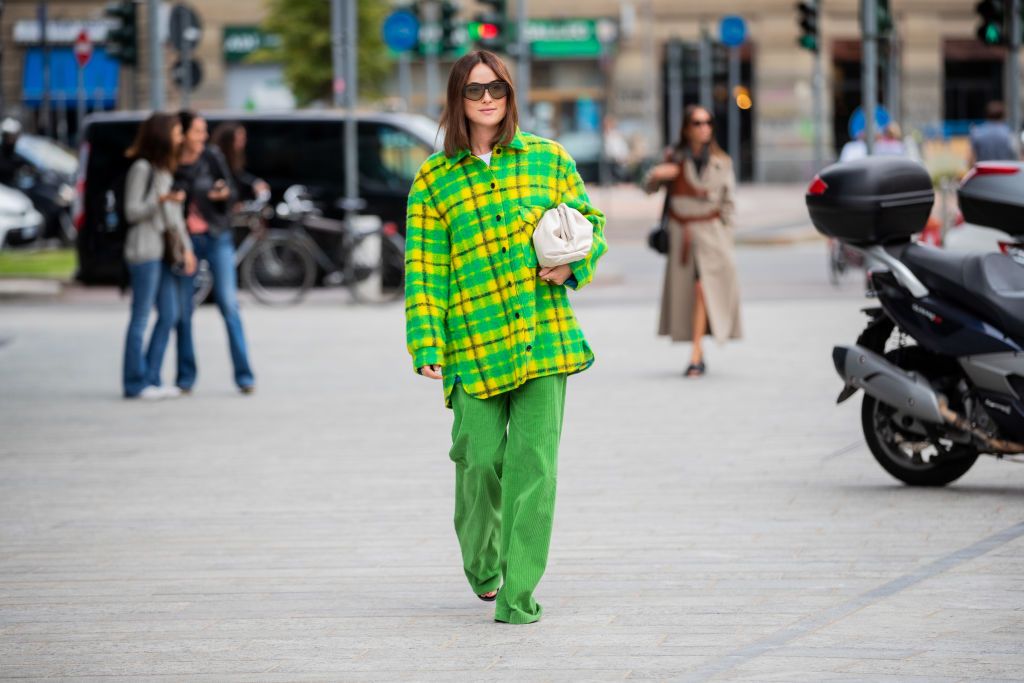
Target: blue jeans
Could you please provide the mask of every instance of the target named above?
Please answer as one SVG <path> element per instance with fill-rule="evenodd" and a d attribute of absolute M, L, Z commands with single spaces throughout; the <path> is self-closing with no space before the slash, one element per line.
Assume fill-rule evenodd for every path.
<path fill-rule="evenodd" d="M 234 372 L 235 383 L 240 387 L 253 386 L 255 379 L 249 363 L 246 343 L 239 310 L 237 291 L 237 278 L 233 238 L 231 232 L 225 232 L 215 237 L 204 234 L 192 235 L 193 248 L 198 260 L 207 259 L 213 279 L 213 291 L 218 307 L 225 322 Z M 183 303 L 181 320 L 177 323 L 178 361 L 177 386 L 190 390 L 196 381 L 197 371 L 192 328 L 192 316 L 194 309 L 191 293 L 194 286 L 193 277 L 184 277 L 185 287 L 190 294 Z"/>
<path fill-rule="evenodd" d="M 171 331 L 179 321 L 180 309 L 177 283 L 169 268 L 158 259 L 138 264 L 129 264 L 132 293 L 130 319 L 126 336 L 123 364 L 123 392 L 126 397 L 135 397 L 148 386 L 159 386 L 161 366 Z M 157 321 L 144 352 L 145 336 L 150 312 L 155 304 L 158 314 Z"/>

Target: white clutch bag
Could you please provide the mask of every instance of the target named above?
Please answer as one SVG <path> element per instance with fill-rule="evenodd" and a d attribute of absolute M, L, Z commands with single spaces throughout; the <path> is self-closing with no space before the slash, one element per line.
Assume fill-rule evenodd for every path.
<path fill-rule="evenodd" d="M 571 263 L 583 259 L 590 251 L 593 239 L 593 225 L 579 212 L 563 203 L 554 208 L 547 210 L 541 218 L 533 234 L 533 241 L 539 264 L 545 267 L 551 267 Z"/>

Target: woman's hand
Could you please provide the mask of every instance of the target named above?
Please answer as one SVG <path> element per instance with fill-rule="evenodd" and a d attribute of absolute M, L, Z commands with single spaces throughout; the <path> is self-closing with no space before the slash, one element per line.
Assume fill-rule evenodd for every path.
<path fill-rule="evenodd" d="M 197 261 L 194 252 L 190 251 L 186 251 L 184 255 L 184 263 L 183 267 L 184 273 L 188 276 L 193 275 L 197 269 Z"/>
<path fill-rule="evenodd" d="M 422 375 L 431 379 L 439 380 L 443 379 L 442 370 L 443 366 L 439 364 L 434 364 L 421 367 L 418 371 Z"/>
<path fill-rule="evenodd" d="M 568 264 L 565 264 L 553 267 L 543 267 L 539 269 L 538 277 L 552 284 L 563 285 L 569 278 L 572 274 L 571 268 Z"/>
<path fill-rule="evenodd" d="M 672 163 L 662 163 L 653 167 L 649 172 L 649 178 L 654 181 L 659 182 L 665 182 L 673 180 L 677 177 L 680 169 L 678 164 Z"/>
<path fill-rule="evenodd" d="M 179 203 L 184 202 L 186 196 L 184 190 L 178 190 L 169 192 L 158 197 L 160 202 L 166 202 L 170 201 Z"/>
<path fill-rule="evenodd" d="M 222 201 L 227 199 L 230 195 L 230 190 L 226 182 L 222 179 L 218 179 L 214 184 L 212 189 L 209 192 L 207 196 L 212 201 Z"/>

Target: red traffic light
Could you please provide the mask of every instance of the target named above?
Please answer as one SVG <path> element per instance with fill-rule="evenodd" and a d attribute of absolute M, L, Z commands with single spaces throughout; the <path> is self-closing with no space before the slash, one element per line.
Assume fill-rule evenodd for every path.
<path fill-rule="evenodd" d="M 499 35 L 499 29 L 497 25 L 492 23 L 481 23 L 479 26 L 479 38 L 487 40 L 497 38 Z"/>

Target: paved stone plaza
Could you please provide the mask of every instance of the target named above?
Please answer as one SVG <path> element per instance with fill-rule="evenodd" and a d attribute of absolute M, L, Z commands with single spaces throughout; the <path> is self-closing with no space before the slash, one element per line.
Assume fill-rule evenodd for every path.
<path fill-rule="evenodd" d="M 463 579 L 452 524 L 452 467 L 447 458 L 449 419 L 436 384 L 414 376 L 404 348 L 402 306 L 366 309 L 327 295 L 293 310 L 244 305 L 259 392 L 246 398 L 232 391 L 222 324 L 210 306 L 197 313 L 200 384 L 191 398 L 149 405 L 119 399 L 119 363 L 127 306 L 111 294 L 86 294 L 47 305 L 5 304 L 0 318 L 0 678 L 33 680 L 332 681 L 590 681 L 644 679 L 691 681 L 1007 681 L 1024 679 L 1024 467 L 983 458 L 960 482 L 943 490 L 912 490 L 893 481 L 869 456 L 859 431 L 859 400 L 835 407 L 839 384 L 829 360 L 832 343 L 853 341 L 862 324 L 855 282 L 837 293 L 825 288 L 822 245 L 741 250 L 747 338 L 742 344 L 708 350 L 709 375 L 698 382 L 681 378 L 687 350 L 653 339 L 660 262 L 637 244 L 613 245 L 605 281 L 576 296 L 578 314 L 599 359 L 591 371 L 570 380 L 551 563 L 538 592 L 546 618 L 532 626 L 493 623 L 492 606 L 476 600 Z"/>

